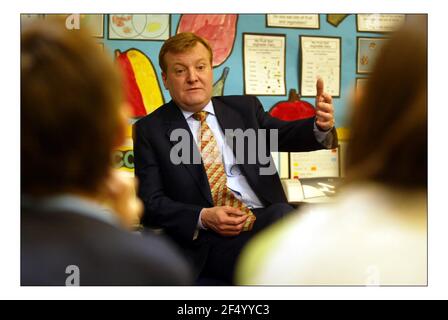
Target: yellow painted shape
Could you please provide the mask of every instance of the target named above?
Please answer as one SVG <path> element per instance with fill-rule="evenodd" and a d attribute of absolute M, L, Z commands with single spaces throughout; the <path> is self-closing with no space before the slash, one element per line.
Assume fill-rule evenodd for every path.
<path fill-rule="evenodd" d="M 148 114 L 155 110 L 159 107 L 164 104 L 164 102 L 160 86 L 154 69 L 150 61 L 144 54 L 139 51 L 130 49 L 127 53 L 127 56 L 132 66 L 136 80 L 138 86 L 142 95 L 143 101 L 146 111 Z"/>
<path fill-rule="evenodd" d="M 160 30 L 161 26 L 161 24 L 159 23 L 149 23 L 147 26 L 146 31 L 149 32 L 154 32 Z"/>
<path fill-rule="evenodd" d="M 349 140 L 350 134 L 349 128 L 341 127 L 340 128 L 336 128 L 337 133 L 339 141 L 340 140 Z"/>

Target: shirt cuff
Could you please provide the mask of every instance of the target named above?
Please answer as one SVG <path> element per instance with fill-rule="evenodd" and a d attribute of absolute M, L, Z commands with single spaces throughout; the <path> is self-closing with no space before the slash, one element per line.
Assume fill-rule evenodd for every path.
<path fill-rule="evenodd" d="M 202 209 L 199 216 L 197 224 L 197 228 L 200 229 L 207 230 L 207 228 L 203 225 L 201 220 L 202 212 L 203 209 Z"/>
<path fill-rule="evenodd" d="M 196 240 L 199 234 L 199 230 L 204 229 L 202 230 L 207 230 L 207 228 L 205 228 L 201 221 L 202 209 L 201 211 L 197 222 L 197 226 L 193 236 L 193 240 Z"/>
<path fill-rule="evenodd" d="M 323 131 L 318 128 L 316 124 L 316 122 L 314 122 L 313 130 L 316 140 L 324 146 L 325 148 L 330 149 L 332 145 L 333 140 L 332 137 L 333 137 L 331 133 L 332 131 L 332 129 L 331 129 L 327 131 Z"/>

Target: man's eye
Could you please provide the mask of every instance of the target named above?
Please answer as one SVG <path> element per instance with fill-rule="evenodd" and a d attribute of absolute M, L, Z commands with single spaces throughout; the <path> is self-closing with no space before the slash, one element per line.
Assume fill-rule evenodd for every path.
<path fill-rule="evenodd" d="M 204 65 L 200 65 L 196 68 L 199 70 L 203 70 L 207 67 Z"/>
<path fill-rule="evenodd" d="M 184 71 L 184 69 L 176 69 L 175 72 L 177 74 L 182 74 Z"/>

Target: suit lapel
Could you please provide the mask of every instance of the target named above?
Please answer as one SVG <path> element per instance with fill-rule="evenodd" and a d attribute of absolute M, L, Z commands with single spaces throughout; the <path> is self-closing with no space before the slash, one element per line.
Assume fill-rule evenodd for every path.
<path fill-rule="evenodd" d="M 245 130 L 244 122 L 243 122 L 240 114 L 239 114 L 233 109 L 227 106 L 219 100 L 215 99 L 212 99 L 216 116 L 219 124 L 225 136 L 225 130 L 228 129 L 233 130 L 240 129 Z M 234 142 L 233 147 L 233 152 L 235 156 L 236 147 Z"/>
<path fill-rule="evenodd" d="M 166 133 L 170 142 L 173 146 L 177 145 L 180 141 L 171 141 L 170 137 L 173 131 L 177 129 L 182 129 L 188 132 L 189 137 L 190 145 L 189 145 L 192 157 L 189 158 L 194 159 L 201 159 L 200 155 L 189 127 L 182 113 L 174 102 L 170 101 L 168 105 L 165 121 Z M 189 173 L 208 202 L 213 205 L 212 197 L 205 170 L 201 160 L 201 164 L 188 164 L 180 163 Z"/>

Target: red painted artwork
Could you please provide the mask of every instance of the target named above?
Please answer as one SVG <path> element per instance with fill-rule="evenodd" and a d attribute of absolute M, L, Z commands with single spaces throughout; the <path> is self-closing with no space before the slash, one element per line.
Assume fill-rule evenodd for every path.
<path fill-rule="evenodd" d="M 238 14 L 213 14 L 209 15 L 191 14 L 185 14 L 181 16 L 178 27 L 177 33 L 184 32 L 192 32 L 206 39 L 212 48 L 213 52 L 213 67 L 221 65 L 229 56 L 231 54 L 236 36 L 236 29 Z"/>
<path fill-rule="evenodd" d="M 273 106 L 269 112 L 273 117 L 286 121 L 292 121 L 296 120 L 309 118 L 315 116 L 316 112 L 313 106 L 309 103 L 305 101 L 300 100 L 300 97 L 297 93 L 295 89 L 291 89 L 289 93 L 289 97 L 288 101 L 283 101 L 279 102 Z"/>

